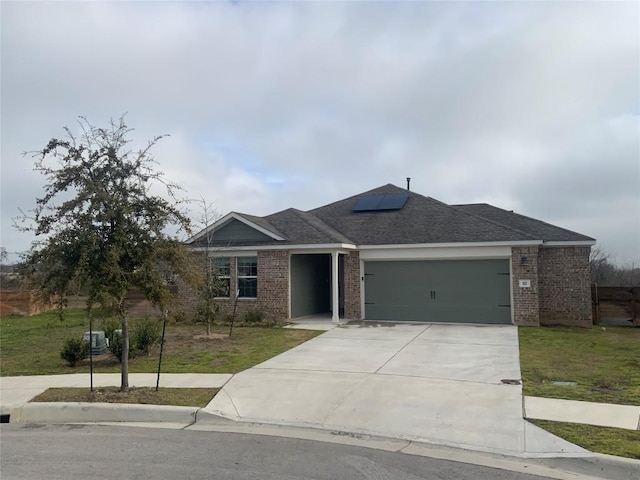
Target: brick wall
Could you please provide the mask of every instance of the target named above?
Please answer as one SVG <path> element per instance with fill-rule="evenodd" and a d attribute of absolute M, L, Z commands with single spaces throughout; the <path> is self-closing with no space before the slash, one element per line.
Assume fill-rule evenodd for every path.
<path fill-rule="evenodd" d="M 347 319 L 361 319 L 361 278 L 359 252 L 355 251 L 345 255 L 344 262 L 344 317 Z"/>
<path fill-rule="evenodd" d="M 589 259 L 590 247 L 546 247 L 539 250 L 540 306 L 540 325 L 556 325 L 589 326 L 593 324 L 592 318 Z"/>
<path fill-rule="evenodd" d="M 237 319 L 242 319 L 245 313 L 252 311 L 261 311 L 267 320 L 284 320 L 289 318 L 289 290 L 288 286 L 289 272 L 289 253 L 286 249 L 275 251 L 259 251 L 257 257 L 257 280 L 258 284 L 257 298 L 238 298 L 236 307 L 235 293 L 237 289 L 237 257 L 230 256 L 230 299 L 219 298 L 214 301 L 219 308 L 218 319 L 233 313 L 235 306 Z M 198 292 L 179 280 L 179 303 L 174 310 L 191 319 L 197 314 L 198 306 L 202 301 L 199 297 Z M 205 266 L 206 262 L 204 254 L 194 253 L 195 265 Z"/>
<path fill-rule="evenodd" d="M 273 250 L 271 251 L 262 251 L 258 252 L 258 291 L 259 307 L 265 314 L 268 319 L 279 320 L 287 319 L 290 317 L 289 308 L 289 250 Z"/>
<path fill-rule="evenodd" d="M 538 260 L 539 250 L 537 246 L 531 246 L 529 247 L 512 247 L 512 254 L 511 264 L 512 272 L 512 283 L 514 324 L 524 326 L 539 326 L 539 288 L 538 275 L 539 267 Z M 520 287 L 520 280 L 529 280 L 531 286 L 527 287 Z"/>

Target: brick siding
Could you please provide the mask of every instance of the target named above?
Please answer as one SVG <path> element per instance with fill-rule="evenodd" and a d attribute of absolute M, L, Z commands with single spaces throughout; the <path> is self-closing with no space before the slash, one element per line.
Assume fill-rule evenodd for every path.
<path fill-rule="evenodd" d="M 515 325 L 528 326 L 539 326 L 539 311 L 538 250 L 538 246 L 531 246 L 529 247 L 513 247 L 511 263 L 512 273 L 513 311 Z M 520 280 L 530 280 L 530 287 L 520 287 Z"/>
<path fill-rule="evenodd" d="M 592 326 L 592 315 L 590 285 L 589 258 L 590 247 L 512 247 L 512 280 L 514 321 L 516 325 L 528 326 L 547 325 Z M 520 280 L 530 280 L 530 287 L 520 287 Z M 521 262 L 524 256 L 527 262 Z"/>
<path fill-rule="evenodd" d="M 289 307 L 289 273 L 290 263 L 288 250 L 258 251 L 258 289 L 259 309 L 263 311 L 268 319 L 277 320 L 282 320 L 290 318 Z"/>
<path fill-rule="evenodd" d="M 549 247 L 539 249 L 540 305 L 540 325 L 558 325 L 589 326 L 593 324 L 592 316 L 589 261 L 590 247 Z"/>
<path fill-rule="evenodd" d="M 357 320 L 361 319 L 361 283 L 360 260 L 358 251 L 353 251 L 344 257 L 344 318 Z"/>
<path fill-rule="evenodd" d="M 266 320 L 285 320 L 289 318 L 289 290 L 288 286 L 289 272 L 289 252 L 285 250 L 276 250 L 274 251 L 259 251 L 257 257 L 257 298 L 238 298 L 236 307 L 235 293 L 237 289 L 237 257 L 230 255 L 230 298 L 219 298 L 214 301 L 219 308 L 218 315 L 219 320 L 231 314 L 236 310 L 236 318 L 241 319 L 248 311 L 262 311 Z M 196 290 L 186 285 L 183 281 L 179 281 L 179 304 L 175 309 L 179 314 L 188 318 L 193 318 L 197 313 L 201 300 Z M 200 253 L 194 253 L 194 265 L 199 265 L 203 267 L 207 265 L 204 254 Z"/>

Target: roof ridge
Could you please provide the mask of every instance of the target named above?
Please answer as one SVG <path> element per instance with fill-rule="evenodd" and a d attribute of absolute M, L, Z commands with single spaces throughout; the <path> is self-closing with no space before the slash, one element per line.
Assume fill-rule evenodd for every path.
<path fill-rule="evenodd" d="M 308 213 L 327 207 L 337 203 L 344 202 L 351 199 L 367 195 L 374 191 L 387 187 L 393 187 L 405 191 L 402 187 L 398 187 L 398 186 L 391 183 L 389 183 L 370 189 L 366 191 L 355 194 L 348 197 L 337 200 L 324 205 L 321 205 L 315 208 L 305 211 Z M 410 193 L 415 193 L 414 191 Z"/>

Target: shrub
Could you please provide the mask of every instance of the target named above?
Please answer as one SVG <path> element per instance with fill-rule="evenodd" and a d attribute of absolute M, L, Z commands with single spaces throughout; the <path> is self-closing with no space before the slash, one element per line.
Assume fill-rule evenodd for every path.
<path fill-rule="evenodd" d="M 235 317 L 233 313 L 227 313 L 223 315 L 222 316 L 222 321 L 223 325 L 230 325 L 233 321 L 234 323 L 234 317 Z"/>
<path fill-rule="evenodd" d="M 141 352 L 148 355 L 151 347 L 159 343 L 161 338 L 160 328 L 160 324 L 157 319 L 151 318 L 145 318 L 139 320 L 132 325 L 131 338 L 130 343 Z"/>
<path fill-rule="evenodd" d="M 262 322 L 264 317 L 264 313 L 262 311 L 258 310 L 253 310 L 251 311 L 247 311 L 244 316 L 244 322 L 248 324 L 258 324 Z"/>
<path fill-rule="evenodd" d="M 109 341 L 111 343 L 115 331 L 121 328 L 121 325 L 119 320 L 113 317 L 109 317 L 111 318 L 106 318 L 101 321 L 101 328 L 104 332 L 106 337 Z"/>
<path fill-rule="evenodd" d="M 123 343 L 121 333 L 120 335 L 119 330 L 117 334 L 116 332 L 113 333 L 109 343 L 109 349 L 113 355 L 117 358 L 119 362 L 122 362 Z M 135 355 L 135 349 L 132 342 L 130 337 L 129 348 L 129 358 L 133 358 Z"/>
<path fill-rule="evenodd" d="M 173 313 L 171 317 L 174 323 L 182 323 L 186 321 L 187 321 L 187 315 L 185 311 L 181 310 Z"/>
<path fill-rule="evenodd" d="M 89 342 L 81 338 L 71 337 L 66 340 L 60 354 L 61 358 L 67 362 L 68 366 L 73 367 L 77 365 L 80 361 L 88 356 L 89 352 Z"/>

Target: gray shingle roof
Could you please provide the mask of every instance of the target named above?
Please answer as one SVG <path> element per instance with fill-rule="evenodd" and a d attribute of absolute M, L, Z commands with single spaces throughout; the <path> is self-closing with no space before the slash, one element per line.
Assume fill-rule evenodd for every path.
<path fill-rule="evenodd" d="M 454 207 L 465 212 L 502 224 L 526 233 L 534 238 L 546 241 L 595 241 L 594 239 L 585 235 L 575 232 L 529 217 L 499 208 L 485 203 L 473 204 L 454 205 Z"/>
<path fill-rule="evenodd" d="M 344 243 L 359 245 L 376 245 L 483 242 L 554 241 L 595 241 L 590 237 L 528 217 L 485 204 L 448 205 L 435 199 L 411 192 L 391 184 L 380 187 L 306 212 L 291 208 L 263 217 L 244 214 L 237 214 L 286 240 L 260 242 L 260 245 L 310 245 Z M 403 209 L 386 211 L 366 211 L 356 212 L 352 210 L 358 200 L 369 195 L 394 194 L 407 193 L 409 197 Z M 246 242 L 233 242 L 233 245 L 251 245 Z"/>
<path fill-rule="evenodd" d="M 309 213 L 290 208 L 270 215 L 264 218 L 281 231 L 286 239 L 286 243 L 297 244 L 354 243 L 339 232 L 327 225 L 320 219 Z"/>
<path fill-rule="evenodd" d="M 389 184 L 375 189 L 310 211 L 313 214 L 360 245 L 435 243 L 513 241 L 521 241 L 531 239 L 527 235 L 504 226 L 472 215 L 431 198 Z M 408 193 L 409 197 L 404 207 L 400 210 L 372 212 L 353 212 L 352 208 L 361 197 L 368 195 Z"/>

